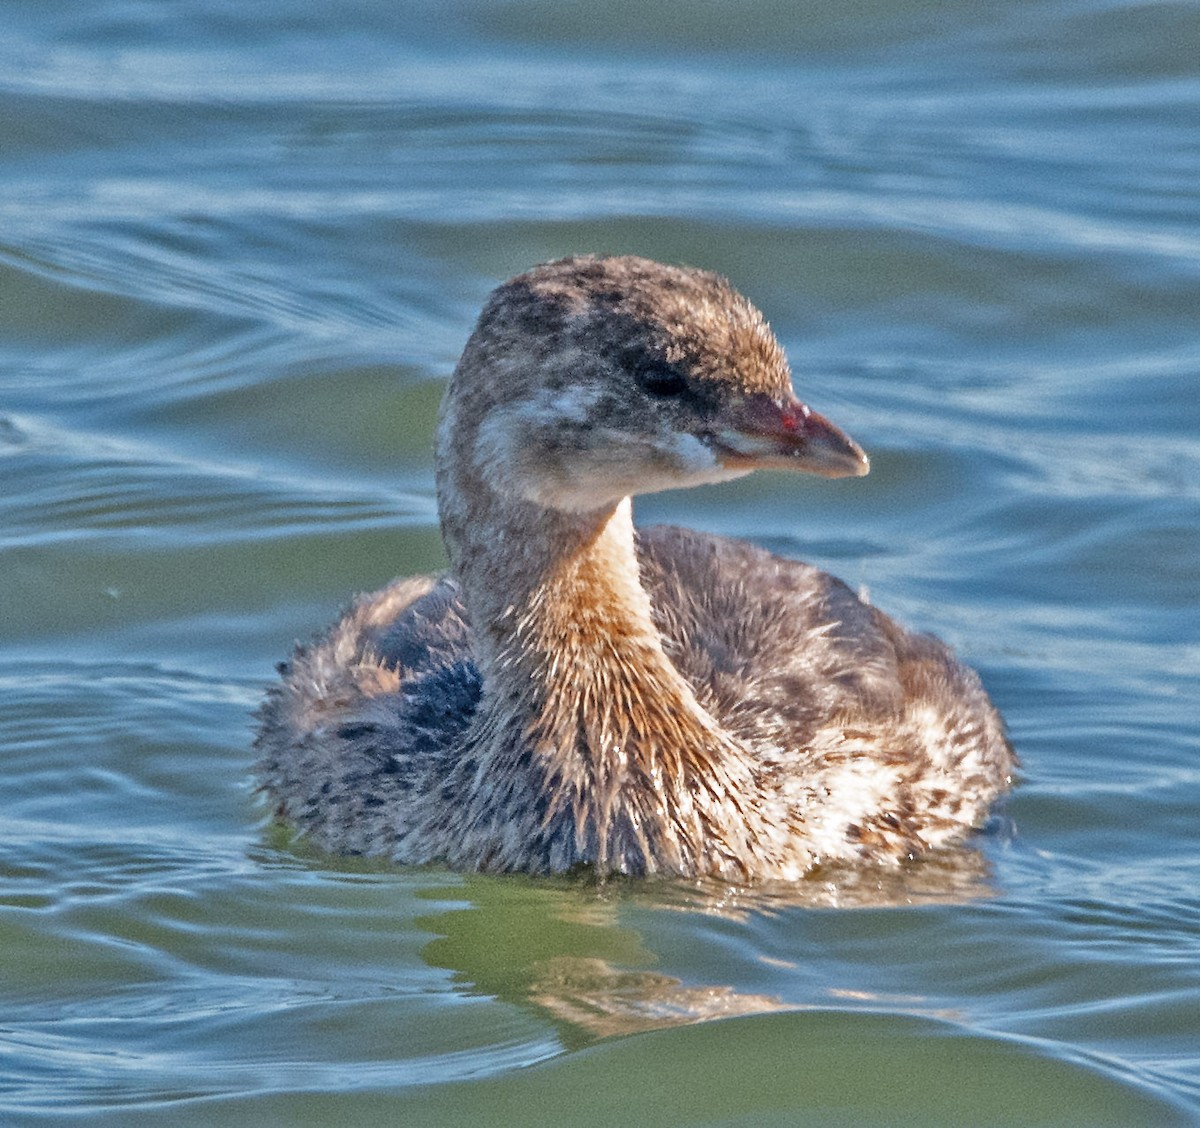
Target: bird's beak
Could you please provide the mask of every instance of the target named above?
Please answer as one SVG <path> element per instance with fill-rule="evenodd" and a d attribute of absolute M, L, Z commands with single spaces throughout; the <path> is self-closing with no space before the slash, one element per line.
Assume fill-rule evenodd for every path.
<path fill-rule="evenodd" d="M 750 393 L 724 405 L 714 420 L 707 439 L 723 464 L 732 469 L 794 469 L 831 477 L 862 476 L 869 472 L 869 460 L 858 444 L 832 423 L 792 396 L 777 399 L 765 393 Z"/>

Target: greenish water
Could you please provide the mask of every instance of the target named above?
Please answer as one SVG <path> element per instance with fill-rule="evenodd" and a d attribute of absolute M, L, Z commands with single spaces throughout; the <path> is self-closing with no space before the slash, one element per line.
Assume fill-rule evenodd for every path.
<path fill-rule="evenodd" d="M 1200 1124 L 1200 6 L 1093 0 L 825 4 L 510 0 L 445 3 L 8 2 L 0 17 L 0 1120 L 7 1124 L 1014 1124 Z M 270 829 L 249 777 L 252 709 L 292 641 L 322 627 L 351 593 L 441 563 L 428 444 L 438 396 L 483 296 L 500 279 L 543 258 L 584 250 L 631 252 L 723 270 L 765 310 L 792 357 L 801 394 L 852 432 L 873 456 L 868 479 L 833 483 L 763 475 L 715 489 L 643 498 L 638 515 L 737 535 L 828 567 L 906 621 L 945 636 L 980 670 L 1009 721 L 1026 776 L 967 866 L 932 863 L 896 877 L 828 875 L 791 891 L 489 879 L 320 858 Z"/>

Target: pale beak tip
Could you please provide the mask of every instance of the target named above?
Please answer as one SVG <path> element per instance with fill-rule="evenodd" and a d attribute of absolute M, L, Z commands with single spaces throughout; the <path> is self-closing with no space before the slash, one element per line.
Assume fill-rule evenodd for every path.
<path fill-rule="evenodd" d="M 814 413 L 810 416 L 812 431 L 807 449 L 801 455 L 807 464 L 801 467 L 828 477 L 862 477 L 869 473 L 870 463 L 868 456 L 855 441 L 823 417 Z"/>

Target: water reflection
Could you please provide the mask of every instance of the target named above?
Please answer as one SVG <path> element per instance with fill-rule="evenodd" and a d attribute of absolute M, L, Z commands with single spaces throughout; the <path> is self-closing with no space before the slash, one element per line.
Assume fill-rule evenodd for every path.
<path fill-rule="evenodd" d="M 467 994 L 494 997 L 552 1020 L 565 1046 L 576 1048 L 602 1038 L 704 1022 L 713 1019 L 799 1008 L 796 1001 L 738 989 L 732 983 L 686 981 L 657 969 L 659 955 L 626 919 L 636 910 L 699 914 L 739 922 L 793 910 L 906 908 L 963 903 L 994 895 L 988 861 L 980 850 L 964 846 L 898 869 L 825 868 L 803 882 L 734 886 L 715 881 L 608 880 L 467 875 L 460 886 L 418 892 L 422 899 L 457 902 L 456 907 L 419 919 L 418 926 L 438 935 L 421 952 L 428 965 L 449 970 Z M 907 999 L 904 1010 L 922 1012 L 921 999 Z M 895 1003 L 857 993 L 857 1003 Z M 847 998 L 845 990 L 829 988 L 830 997 Z"/>

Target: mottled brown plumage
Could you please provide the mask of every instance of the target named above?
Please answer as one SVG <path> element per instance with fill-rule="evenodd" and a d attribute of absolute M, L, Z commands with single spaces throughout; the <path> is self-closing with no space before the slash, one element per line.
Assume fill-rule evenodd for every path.
<path fill-rule="evenodd" d="M 794 398 L 786 359 L 759 312 L 717 275 L 630 258 L 578 258 L 542 265 L 498 288 L 485 307 L 446 393 L 436 441 L 438 498 L 450 574 L 404 580 L 360 601 L 317 643 L 296 653 L 263 708 L 258 775 L 280 814 L 324 848 L 474 869 L 557 872 L 585 863 L 602 872 L 709 875 L 732 879 L 796 879 L 821 861 L 898 861 L 959 840 L 984 819 L 991 800 L 1008 785 L 1014 761 L 1002 724 L 976 677 L 935 638 L 909 633 L 827 574 L 743 543 L 671 528 L 633 531 L 630 494 L 722 480 L 768 465 L 837 476 L 866 473 L 866 458 L 850 439 Z"/>

